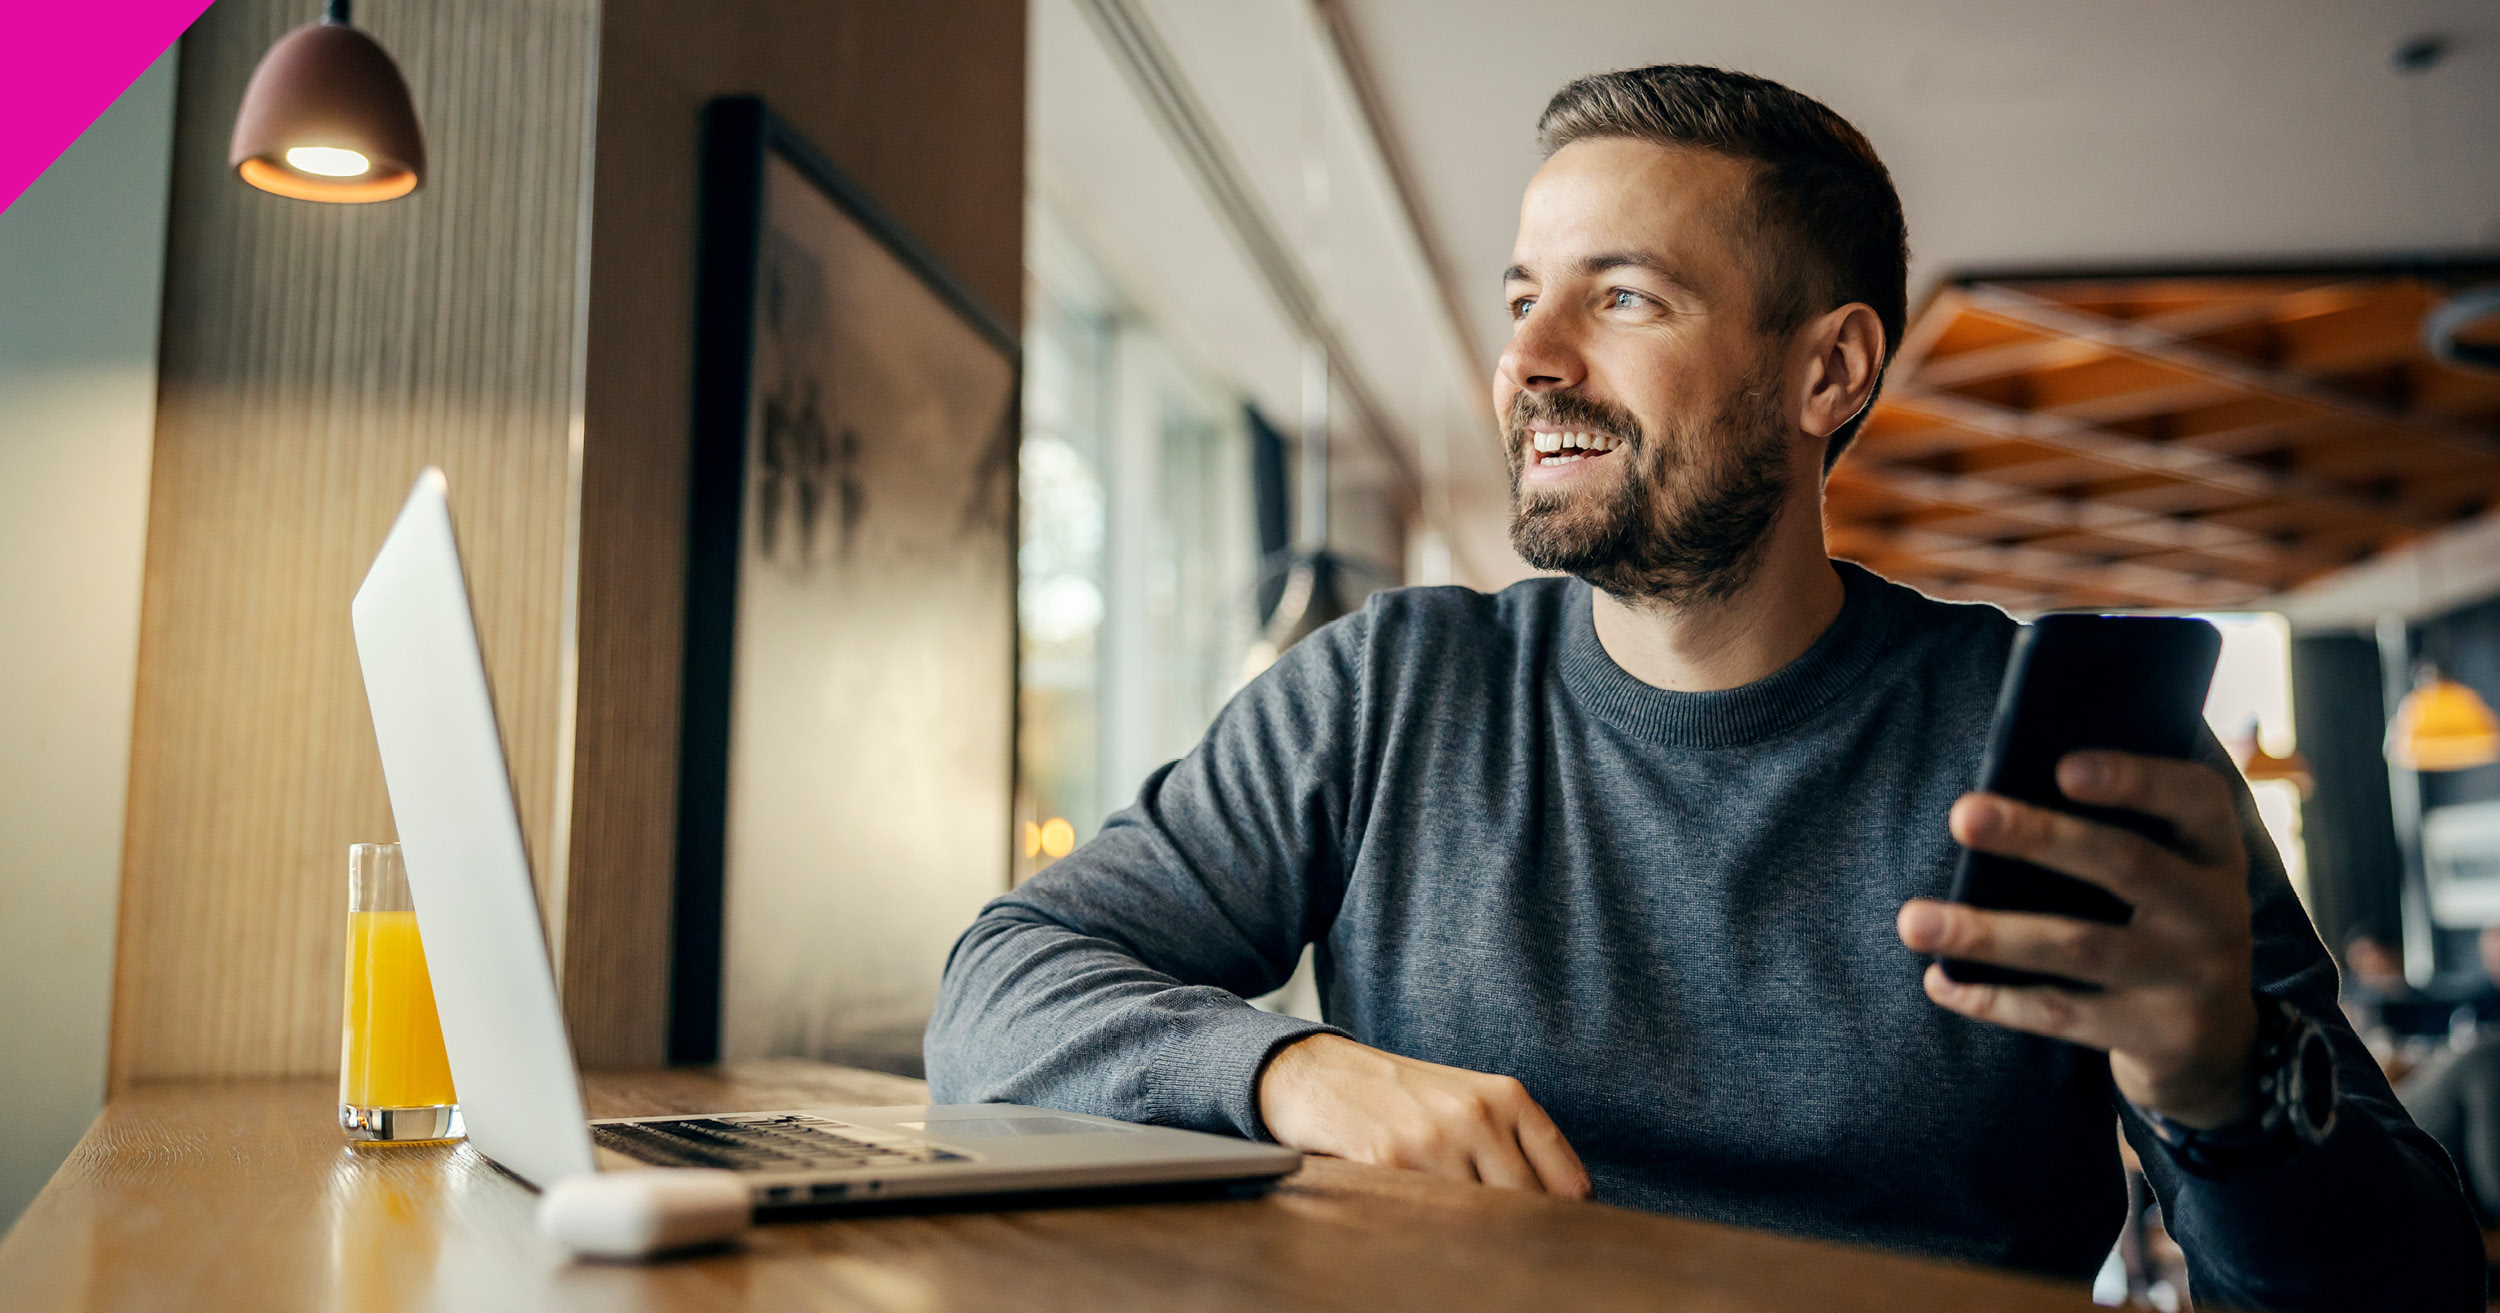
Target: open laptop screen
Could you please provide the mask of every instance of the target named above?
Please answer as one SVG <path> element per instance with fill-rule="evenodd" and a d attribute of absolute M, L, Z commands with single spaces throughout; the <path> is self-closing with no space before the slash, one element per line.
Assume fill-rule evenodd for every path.
<path fill-rule="evenodd" d="M 438 468 L 422 471 L 351 606 L 358 655 L 452 1071 L 470 1141 L 494 1161 L 539 1186 L 595 1170 L 592 1144 L 541 925 L 529 865 L 448 505 L 447 479 Z"/>

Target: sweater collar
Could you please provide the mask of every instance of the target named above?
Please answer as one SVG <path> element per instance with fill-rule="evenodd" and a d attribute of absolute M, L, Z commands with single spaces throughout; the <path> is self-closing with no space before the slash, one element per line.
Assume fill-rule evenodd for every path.
<path fill-rule="evenodd" d="M 1898 587 L 1849 562 L 1834 561 L 1845 588 L 1842 611 L 1806 652 L 1782 669 L 1754 683 L 1724 690 L 1685 692 L 1657 689 L 1629 675 L 1605 651 L 1593 626 L 1593 588 L 1576 578 L 1568 586 L 1558 670 L 1571 693 L 1607 720 L 1636 735 L 1662 744 L 1710 748 L 1741 746 L 1774 737 L 1808 722 L 1868 674 L 1891 644 L 1901 610 Z"/>

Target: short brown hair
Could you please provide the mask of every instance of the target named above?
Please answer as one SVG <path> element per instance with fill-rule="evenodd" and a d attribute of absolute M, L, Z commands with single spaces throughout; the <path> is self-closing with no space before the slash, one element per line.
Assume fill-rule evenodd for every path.
<path fill-rule="evenodd" d="M 1657 65 L 1585 76 L 1561 88 L 1538 119 L 1538 144 L 1547 155 L 1584 138 L 1626 138 L 1711 151 L 1762 166 L 1751 190 L 1751 216 L 1761 237 L 1758 328 L 1774 336 L 1791 333 L 1817 314 L 1857 301 L 1872 307 L 1884 330 L 1887 365 L 1905 330 L 1908 255 L 1905 218 L 1889 172 L 1863 134 L 1827 106 L 1777 82 L 1700 65 Z M 1830 435 L 1825 461 L 1827 471 L 1854 437 L 1864 418 L 1864 411 Z"/>

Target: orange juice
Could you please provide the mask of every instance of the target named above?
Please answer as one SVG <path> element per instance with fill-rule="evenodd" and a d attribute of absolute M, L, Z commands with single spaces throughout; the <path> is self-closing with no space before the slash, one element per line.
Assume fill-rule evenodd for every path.
<path fill-rule="evenodd" d="M 341 1103 L 361 1108 L 402 1108 L 449 1105 L 457 1102 L 414 911 L 353 911 L 349 914 Z"/>

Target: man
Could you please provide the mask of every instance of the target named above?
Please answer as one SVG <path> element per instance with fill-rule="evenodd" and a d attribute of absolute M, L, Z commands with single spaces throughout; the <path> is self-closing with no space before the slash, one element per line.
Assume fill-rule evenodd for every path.
<path fill-rule="evenodd" d="M 1773 82 L 1672 65 L 1582 79 L 1557 94 L 1539 124 L 1548 159 L 1527 189 L 1507 292 L 1515 327 L 1493 383 L 1515 483 L 1513 542 L 1530 564 L 1566 573 L 1485 596 L 1457 588 L 1393 591 L 1291 650 L 1090 844 L 985 910 L 954 951 L 926 1048 L 938 1098 L 1012 1100 L 1221 1131 L 1452 1177 L 2081 1277 L 2101 1263 L 2125 1209 L 2114 1121 L 2147 1163 L 2208 1305 L 2478 1309 L 2482 1252 L 2456 1181 L 2336 1014 L 2334 974 L 2236 781 L 2208 765 L 2078 754 L 2059 775 L 2069 796 L 2168 817 L 2182 848 L 1962 790 L 1975 771 L 2015 625 L 1992 607 L 1940 604 L 1825 555 L 1820 480 L 1863 418 L 1904 320 L 1906 248 L 1899 201 L 1869 144 L 1829 109 Z M 2122 928 L 1942 904 L 1959 843 L 2036 860 L 2112 889 L 2138 908 Z M 2099 992 L 1957 986 L 1923 960 L 1939 953 L 2055 972 Z M 1313 942 L 1328 1025 L 1255 1011 L 1242 1001 L 1280 984 Z M 2285 1056 L 2327 1044 L 2341 1092 L 2286 1104 Z"/>

